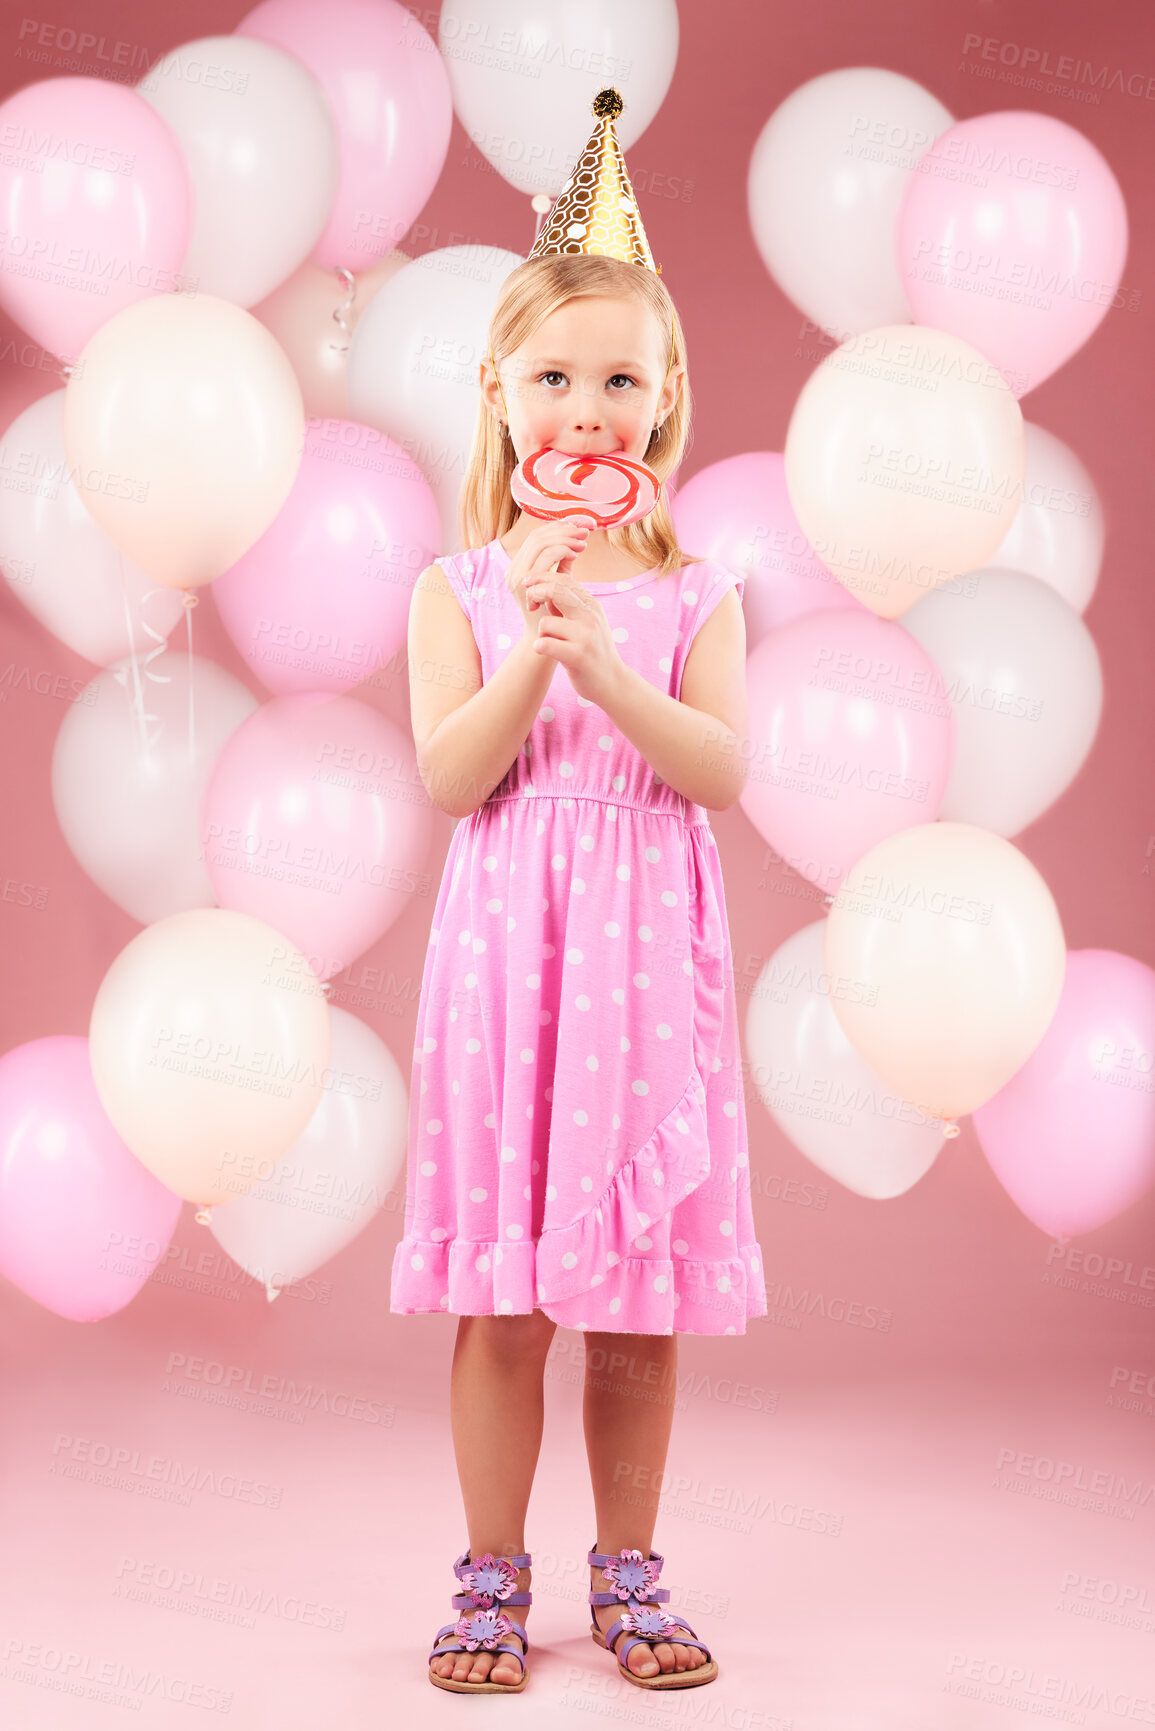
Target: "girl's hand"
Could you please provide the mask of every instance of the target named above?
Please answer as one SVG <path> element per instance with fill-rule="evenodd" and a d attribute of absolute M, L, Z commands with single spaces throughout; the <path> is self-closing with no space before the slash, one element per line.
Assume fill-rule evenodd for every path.
<path fill-rule="evenodd" d="M 565 667 L 577 695 L 606 709 L 612 692 L 625 667 L 601 603 L 573 579 L 547 576 L 536 578 L 526 591 L 531 600 L 552 602 L 553 611 L 541 615 L 533 654 L 560 662 Z"/>
<path fill-rule="evenodd" d="M 526 596 L 526 586 L 537 578 L 552 574 L 554 566 L 563 577 L 571 573 L 576 557 L 585 549 L 593 520 L 577 518 L 555 523 L 535 520 L 522 543 L 513 555 L 506 579 L 529 631 L 535 634 L 541 610 L 550 611 L 542 599 L 531 601 Z"/>

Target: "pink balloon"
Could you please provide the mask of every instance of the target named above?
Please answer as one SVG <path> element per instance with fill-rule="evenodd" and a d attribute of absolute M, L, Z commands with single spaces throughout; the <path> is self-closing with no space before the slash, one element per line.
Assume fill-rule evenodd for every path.
<path fill-rule="evenodd" d="M 192 189 L 183 154 L 170 129 L 142 96 L 118 83 L 101 78 L 61 77 L 26 85 L 0 105 L 0 132 L 10 147 L 0 159 L 0 206 L 5 214 L 7 268 L 0 270 L 0 305 L 52 354 L 74 360 L 96 330 L 128 305 L 175 288 L 192 229 Z M 21 274 L 16 262 L 35 266 L 31 274 Z"/>
<path fill-rule="evenodd" d="M 1019 399 L 1052 374 L 1090 338 L 1113 304 L 1123 304 L 1117 293 L 1128 246 L 1128 220 L 1122 191 L 1107 161 L 1085 135 L 1064 122 L 1038 111 L 993 111 L 957 123 L 939 136 L 909 177 L 895 230 L 896 254 L 914 321 L 963 338 L 995 364 Z"/>
<path fill-rule="evenodd" d="M 213 583 L 212 593 L 228 633 L 256 676 L 274 692 L 344 692 L 359 683 L 406 646 L 409 605 L 414 584 L 441 544 L 436 500 L 421 471 L 396 443 L 374 429 L 342 419 L 308 423 L 303 455 L 286 502 L 259 541 Z"/>
<path fill-rule="evenodd" d="M 759 450 L 723 459 L 700 470 L 681 487 L 672 512 L 680 543 L 685 550 L 744 572 L 748 579 L 743 598 L 749 646 L 770 630 L 810 612 L 838 609 L 870 611 L 822 564 L 798 522 L 786 488 L 783 455 Z"/>
<path fill-rule="evenodd" d="M 1116 1217 L 1155 1184 L 1155 970 L 1119 952 L 1091 949 L 1069 952 L 1060 1002 L 1039 1046 L 1004 1087 L 972 1114 L 981 1148 L 1000 1183 L 1027 1218 L 1057 1240 L 1091 1230 Z"/>
<path fill-rule="evenodd" d="M 833 894 L 856 860 L 884 838 L 935 819 L 953 763 L 955 727 L 953 711 L 936 664 L 902 626 L 865 610 L 809 613 L 769 633 L 748 656 L 749 729 L 747 779 L 739 801 L 757 830 L 796 871 Z"/>
<path fill-rule="evenodd" d="M 329 222 L 310 257 L 321 266 L 345 266 L 356 273 L 397 245 L 427 201 L 442 171 L 448 150 L 453 113 L 449 76 L 436 43 L 411 11 L 392 0 L 262 0 L 235 28 L 235 33 L 260 38 L 295 56 L 316 77 L 328 99 L 338 140 L 340 173 Z"/>
<path fill-rule="evenodd" d="M 206 865 L 221 907 L 257 916 L 280 931 L 305 954 L 315 975 L 323 981 L 345 967 L 413 906 L 413 897 L 432 893 L 423 870 L 432 837 L 432 803 L 421 780 L 411 739 L 369 706 L 353 698 L 309 693 L 273 699 L 242 723 L 223 747 L 204 796 L 201 833 Z"/>
<path fill-rule="evenodd" d="M 180 1216 L 181 1199 L 168 1190 L 132 1153 L 114 1129 L 100 1101 L 91 1072 L 88 1039 L 77 1036 L 47 1036 L 16 1047 L 0 1058 L 0 1273 L 46 1308 L 71 1320 L 92 1322 L 120 1311 L 133 1299 L 166 1251 Z"/>

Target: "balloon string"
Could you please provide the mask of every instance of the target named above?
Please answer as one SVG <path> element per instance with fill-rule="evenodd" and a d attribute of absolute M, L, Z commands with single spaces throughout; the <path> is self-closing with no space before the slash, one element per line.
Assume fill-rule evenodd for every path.
<path fill-rule="evenodd" d="M 338 275 L 344 282 L 348 297 L 342 305 L 333 311 L 332 317 L 349 338 L 351 328 L 343 315 L 352 308 L 356 297 L 356 281 L 354 275 L 345 266 L 340 266 L 336 268 Z M 331 342 L 330 346 L 335 352 L 344 353 L 348 351 L 350 345 L 347 340 L 344 344 Z"/>
<path fill-rule="evenodd" d="M 190 767 L 195 766 L 194 670 L 192 610 L 198 603 L 198 598 L 193 590 L 186 588 L 183 592 L 183 600 L 187 629 L 188 673 L 188 738 Z"/>
<path fill-rule="evenodd" d="M 133 696 L 131 702 L 131 714 L 140 726 L 142 747 L 147 756 L 156 745 L 158 734 L 149 739 L 147 722 L 159 722 L 159 717 L 145 708 L 142 676 L 157 683 L 171 683 L 171 676 L 156 672 L 148 664 L 167 647 L 167 639 L 150 625 L 145 616 L 145 605 L 152 595 L 163 592 L 164 585 L 143 592 L 139 600 L 140 623 L 142 630 L 154 640 L 155 646 L 139 658 L 137 654 L 131 607 L 129 603 L 122 550 L 118 546 L 117 551 L 121 577 L 121 584 L 130 651 L 128 668 L 120 667 L 112 669 L 113 677 L 126 690 L 130 671 L 133 682 Z"/>

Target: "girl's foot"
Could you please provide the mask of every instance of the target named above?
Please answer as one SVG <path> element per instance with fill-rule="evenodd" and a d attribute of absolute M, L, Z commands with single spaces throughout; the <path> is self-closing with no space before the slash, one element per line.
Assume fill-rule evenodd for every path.
<path fill-rule="evenodd" d="M 623 1662 L 628 1670 L 641 1677 L 652 1677 L 662 1672 L 694 1670 L 705 1662 L 701 1648 L 689 1647 L 679 1642 L 639 1640 L 630 1650 Z M 590 1607 L 594 1619 L 604 1635 L 626 1607 L 626 1600 L 617 1603 Z M 598 1592 L 612 1591 L 614 1586 L 601 1568 L 590 1565 L 591 1590 Z M 623 1629 L 614 1641 L 613 1649 L 617 1655 L 629 1633 Z"/>
<path fill-rule="evenodd" d="M 437 1675 L 457 1681 L 482 1682 L 488 1678 L 499 1684 L 515 1685 L 521 1680 L 523 1664 L 515 1655 L 507 1652 L 492 1652 L 479 1647 L 475 1652 L 451 1651 L 430 1661 L 430 1667 Z M 528 1591 L 532 1569 L 524 1566 L 518 1570 L 516 1592 Z M 509 1614 L 526 1627 L 529 1606 L 516 1606 Z M 511 1631 L 507 1638 L 519 1648 L 524 1656 L 525 1645 L 520 1636 Z M 494 1610 L 501 1610 L 501 1601 L 495 1601 Z M 446 1642 L 454 1638 L 447 1634 Z"/>

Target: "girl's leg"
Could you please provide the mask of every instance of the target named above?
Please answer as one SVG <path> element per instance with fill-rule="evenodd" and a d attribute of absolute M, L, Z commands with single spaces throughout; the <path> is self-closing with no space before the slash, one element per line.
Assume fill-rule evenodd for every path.
<path fill-rule="evenodd" d="M 596 1550 L 606 1555 L 635 1548 L 648 1558 L 661 1494 L 652 1488 L 665 1466 L 676 1392 L 677 1336 L 590 1332 L 586 1332 L 586 1366 L 583 1415 L 597 1523 Z M 625 1658 L 626 1667 L 642 1677 L 663 1671 L 694 1669 L 703 1662 L 701 1652 L 678 1642 L 638 1643 Z M 604 1634 L 625 1607 L 623 1602 L 590 1608 Z M 602 1569 L 591 1565 L 591 1590 L 606 1591 L 611 1587 Z M 616 1652 L 628 1637 L 623 1630 L 613 1643 Z"/>
<path fill-rule="evenodd" d="M 544 1403 L 543 1382 L 545 1360 L 556 1325 L 538 1309 L 528 1315 L 460 1316 L 451 1372 L 451 1420 L 459 1477 L 466 1514 L 470 1556 L 524 1553 L 524 1522 L 542 1437 Z M 431 1661 L 433 1671 L 444 1677 L 478 1682 L 491 1675 L 494 1682 L 516 1684 L 522 1675 L 521 1663 L 512 1653 L 494 1653 L 479 1648 L 475 1653 L 453 1652 Z M 508 1614 L 525 1625 L 529 1606 L 513 1606 Z M 531 1570 L 519 1569 L 518 1592 L 529 1588 Z M 509 1637 L 519 1647 L 520 1636 Z"/>

